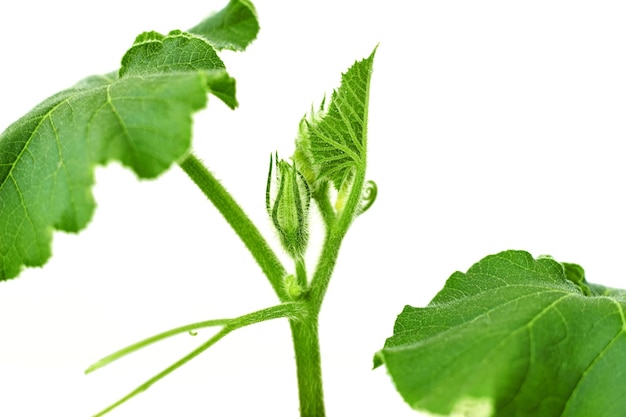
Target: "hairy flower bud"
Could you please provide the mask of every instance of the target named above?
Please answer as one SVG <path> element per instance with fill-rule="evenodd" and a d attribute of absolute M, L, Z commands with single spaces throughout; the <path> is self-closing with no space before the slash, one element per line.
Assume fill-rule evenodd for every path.
<path fill-rule="evenodd" d="M 266 207 L 269 215 L 278 233 L 282 245 L 289 255 L 295 259 L 303 255 L 308 244 L 308 217 L 311 194 L 309 186 L 303 176 L 298 171 L 295 166 L 284 160 L 278 161 L 277 155 L 275 161 L 271 156 L 266 193 Z"/>

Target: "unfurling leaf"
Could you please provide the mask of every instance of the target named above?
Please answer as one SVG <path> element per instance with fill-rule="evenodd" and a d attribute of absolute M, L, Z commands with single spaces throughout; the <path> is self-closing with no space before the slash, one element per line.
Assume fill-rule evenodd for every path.
<path fill-rule="evenodd" d="M 85 227 L 93 213 L 94 203 L 91 191 L 94 165 L 116 160 L 133 170 L 140 178 L 154 178 L 189 151 L 191 142 L 192 113 L 206 106 L 207 93 L 213 93 L 231 107 L 236 107 L 234 80 L 225 72 L 223 64 L 207 41 L 194 35 L 176 31 L 166 36 L 150 32 L 140 36 L 124 57 L 122 67 L 118 73 L 89 77 L 76 85 L 47 99 L 6 129 L 0 136 L 0 281 L 17 276 L 23 265 L 36 266 L 44 264 L 49 257 L 53 229 L 75 232 Z"/>
<path fill-rule="evenodd" d="M 545 256 L 534 260 L 527 252 L 509 251 L 484 258 L 465 273 L 457 272 L 450 277 L 443 288 L 426 308 L 406 307 L 395 323 L 394 334 L 376 356 L 376 365 L 385 364 L 398 390 L 407 403 L 416 409 L 446 415 L 469 405 L 481 416 L 528 416 L 547 417 L 558 416 L 581 417 L 593 416 L 614 417 L 623 416 L 626 409 L 626 373 L 623 368 L 626 361 L 626 292 L 585 283 L 583 269 L 576 265 L 559 263 Z"/>
<path fill-rule="evenodd" d="M 316 189 L 322 183 L 331 182 L 338 191 L 348 190 L 356 169 L 364 170 L 366 162 L 368 106 L 370 83 L 375 50 L 368 58 L 357 62 L 343 75 L 339 89 L 334 91 L 327 107 L 323 102 L 318 111 L 313 111 L 301 121 L 294 158 L 307 181 Z"/>

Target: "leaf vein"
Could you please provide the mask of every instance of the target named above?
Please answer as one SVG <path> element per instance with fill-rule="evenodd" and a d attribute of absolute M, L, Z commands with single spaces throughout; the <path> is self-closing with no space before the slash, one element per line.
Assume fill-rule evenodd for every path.
<path fill-rule="evenodd" d="M 312 133 L 315 133 L 321 140 L 327 144 L 332 146 L 344 152 L 348 155 L 355 161 L 359 160 L 358 156 L 348 147 L 341 143 L 333 139 L 328 136 L 320 129 L 316 127 L 311 127 Z"/>
<path fill-rule="evenodd" d="M 624 315 L 623 309 L 620 303 L 611 298 L 607 298 L 616 305 L 622 323 L 622 327 L 620 329 L 594 358 L 580 375 L 578 380 L 572 389 L 569 396 L 565 401 L 561 415 L 564 415 L 568 408 L 569 404 L 571 404 L 569 400 L 573 398 L 581 386 L 583 381 L 590 372 L 593 367 L 600 361 L 606 352 L 610 349 L 620 336 L 626 334 Z"/>

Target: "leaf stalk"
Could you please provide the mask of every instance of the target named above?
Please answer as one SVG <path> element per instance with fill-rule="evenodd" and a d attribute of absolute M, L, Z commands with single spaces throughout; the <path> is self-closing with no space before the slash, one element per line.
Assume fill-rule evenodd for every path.
<path fill-rule="evenodd" d="M 284 302 L 290 299 L 283 285 L 283 279 L 287 274 L 285 268 L 258 229 L 231 195 L 209 170 L 194 154 L 190 152 L 179 164 L 180 166 L 218 210 L 243 242 L 268 279 L 280 301 Z"/>

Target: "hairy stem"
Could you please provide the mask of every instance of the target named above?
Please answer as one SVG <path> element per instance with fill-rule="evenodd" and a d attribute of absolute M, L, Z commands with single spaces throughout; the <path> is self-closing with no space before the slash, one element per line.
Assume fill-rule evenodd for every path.
<path fill-rule="evenodd" d="M 308 288 L 308 280 L 306 270 L 305 262 L 304 257 L 300 256 L 295 260 L 296 278 L 297 282 L 300 287 L 304 289 Z"/>
<path fill-rule="evenodd" d="M 308 313 L 302 321 L 290 321 L 296 361 L 300 406 L 300 417 L 325 417 L 323 391 L 320 346 L 318 332 L 319 322 L 319 313 L 333 271 L 335 266 L 341 243 L 356 214 L 364 182 L 364 169 L 361 169 L 356 177 L 345 207 L 337 221 L 327 221 L 327 233 L 315 272 L 309 288 L 302 300 L 308 308 Z"/>
<path fill-rule="evenodd" d="M 309 311 L 304 320 L 297 321 L 290 320 L 291 329 L 296 362 L 300 409 L 300 417 L 325 417 L 325 412 L 323 392 L 320 347 L 318 331 L 318 311 Z"/>
<path fill-rule="evenodd" d="M 290 323 L 296 363 L 300 406 L 300 417 L 325 417 L 325 411 L 323 391 L 320 347 L 318 330 L 319 324 L 319 313 L 337 258 L 341 243 L 354 218 L 361 196 L 365 170 L 363 165 L 362 169 L 357 169 L 351 192 L 343 209 L 337 217 L 327 198 L 317 199 L 326 227 L 326 237 L 315 272 L 309 285 L 307 285 L 306 271 L 302 258 L 296 262 L 296 279 L 305 290 L 304 298 L 298 301 L 307 313 L 298 319 L 290 319 Z M 232 197 L 203 164 L 191 154 L 179 163 L 182 168 L 211 201 L 224 217 L 244 243 L 269 280 L 280 300 L 284 302 L 290 299 L 283 284 L 283 280 L 287 273 L 275 254 L 255 226 Z"/>
<path fill-rule="evenodd" d="M 117 401 L 96 414 L 92 417 L 99 417 L 104 415 L 139 394 L 145 391 L 157 381 L 163 378 L 171 373 L 175 370 L 200 354 L 216 343 L 229 333 L 232 330 L 224 326 L 222 329 L 206 342 L 156 375 L 151 378 Z"/>
<path fill-rule="evenodd" d="M 337 220 L 332 223 L 327 233 L 325 241 L 319 259 L 318 264 L 312 279 L 310 288 L 311 294 L 311 298 L 320 308 L 329 284 L 331 276 L 335 266 L 341 244 L 350 226 L 356 215 L 356 211 L 360 202 L 362 189 L 364 184 L 364 180 L 365 168 L 358 171 L 349 196 L 342 212 Z"/>
<path fill-rule="evenodd" d="M 188 332 L 203 328 L 217 326 L 223 326 L 229 323 L 233 319 L 214 319 L 200 322 L 178 327 L 158 334 L 150 337 L 126 347 L 99 360 L 90 366 L 85 370 L 85 374 L 90 373 L 107 365 L 121 358 L 155 343 L 165 339 L 179 334 Z"/>
<path fill-rule="evenodd" d="M 231 332 L 243 327 L 269 320 L 280 318 L 288 318 L 292 324 L 301 319 L 306 319 L 307 312 L 306 308 L 302 303 L 294 302 L 287 302 L 228 320 L 216 334 L 204 343 L 162 371 L 147 380 L 125 396 L 93 416 L 98 417 L 102 416 L 144 391 L 160 380 L 205 351 Z M 181 328 L 173 329 L 171 333 L 180 333 Z M 195 326 L 195 328 L 200 328 L 199 324 L 193 324 L 185 327 Z M 204 324 L 214 325 L 208 321 Z M 146 340 L 152 342 L 151 338 Z"/>
<path fill-rule="evenodd" d="M 278 297 L 282 301 L 288 301 L 289 297 L 284 288 L 283 279 L 287 274 L 279 259 L 259 231 L 232 196 L 195 155 L 190 153 L 186 158 L 179 162 L 180 166 L 208 198 L 223 216 L 246 246 L 268 279 Z"/>
<path fill-rule="evenodd" d="M 325 183 L 315 192 L 313 197 L 319 209 L 327 230 L 331 227 L 335 219 L 335 211 L 330 202 L 328 194 L 328 183 Z"/>

